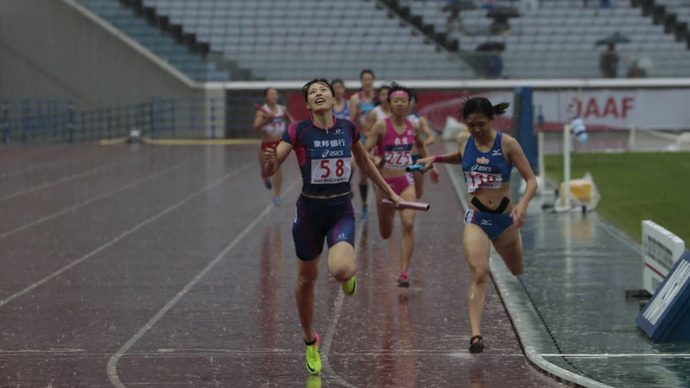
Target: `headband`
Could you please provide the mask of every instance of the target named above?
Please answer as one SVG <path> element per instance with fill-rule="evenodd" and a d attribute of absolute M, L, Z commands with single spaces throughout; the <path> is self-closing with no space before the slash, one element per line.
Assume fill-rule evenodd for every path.
<path fill-rule="evenodd" d="M 396 97 L 403 96 L 408 98 L 409 100 L 409 95 L 406 91 L 402 90 L 395 90 L 390 96 L 391 99 Z"/>

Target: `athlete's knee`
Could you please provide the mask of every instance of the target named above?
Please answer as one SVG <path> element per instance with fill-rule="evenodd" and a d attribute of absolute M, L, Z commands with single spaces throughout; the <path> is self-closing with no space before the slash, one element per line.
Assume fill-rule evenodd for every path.
<path fill-rule="evenodd" d="M 346 262 L 339 265 L 333 269 L 332 275 L 337 281 L 342 283 L 347 281 L 351 279 L 355 275 L 356 271 L 356 264 L 351 260 Z"/>
<path fill-rule="evenodd" d="M 313 287 L 317 281 L 318 275 L 318 268 L 317 270 L 303 271 L 298 274 L 297 283 L 297 287 Z"/>
<path fill-rule="evenodd" d="M 411 217 L 403 217 L 402 222 L 402 231 L 403 235 L 410 235 L 414 234 L 414 219 Z"/>
<path fill-rule="evenodd" d="M 392 235 L 392 228 L 386 227 L 380 227 L 379 230 L 381 238 L 385 240 L 389 239 Z"/>
<path fill-rule="evenodd" d="M 486 283 L 488 280 L 489 274 L 489 270 L 488 266 L 482 265 L 477 266 L 471 266 L 470 271 L 471 269 L 471 278 L 472 282 L 479 284 Z"/>
<path fill-rule="evenodd" d="M 515 260 L 509 267 L 510 272 L 515 276 L 519 276 L 523 273 L 524 267 L 522 260 Z"/>

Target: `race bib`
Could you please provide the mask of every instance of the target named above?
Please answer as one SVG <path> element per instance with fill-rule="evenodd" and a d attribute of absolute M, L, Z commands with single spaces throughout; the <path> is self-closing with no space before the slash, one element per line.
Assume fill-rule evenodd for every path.
<path fill-rule="evenodd" d="M 395 169 L 401 169 L 412 164 L 411 151 L 407 150 L 402 151 L 385 151 L 385 167 Z"/>
<path fill-rule="evenodd" d="M 501 188 L 502 180 L 502 175 L 499 173 L 487 173 L 472 171 L 466 171 L 465 174 L 466 180 L 468 187 L 468 192 L 472 193 L 481 187 L 482 188 L 497 189 Z"/>
<path fill-rule="evenodd" d="M 313 159 L 311 162 L 311 184 L 332 184 L 344 182 L 348 182 L 351 172 L 350 158 L 327 158 L 323 159 Z"/>
<path fill-rule="evenodd" d="M 273 118 L 269 123 L 265 125 L 264 129 L 267 134 L 271 135 L 282 134 L 285 129 L 285 123 L 284 119 L 280 118 L 276 119 L 277 118 Z"/>

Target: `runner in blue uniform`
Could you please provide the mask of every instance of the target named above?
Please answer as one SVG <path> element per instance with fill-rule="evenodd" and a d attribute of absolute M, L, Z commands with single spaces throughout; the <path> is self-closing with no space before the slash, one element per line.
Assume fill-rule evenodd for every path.
<path fill-rule="evenodd" d="M 335 92 L 335 103 L 333 111 L 333 115 L 337 118 L 342 119 L 350 119 L 349 101 L 344 98 L 346 91 L 345 85 L 343 80 L 339 79 L 334 79 L 331 83 Z"/>
<path fill-rule="evenodd" d="M 467 306 L 472 335 L 470 342 L 470 353 L 481 353 L 485 347 L 480 328 L 485 298 L 485 289 L 489 273 L 490 241 L 509 269 L 516 276 L 523 272 L 523 254 L 521 237 L 519 229 L 525 222 L 527 207 L 537 189 L 537 181 L 526 157 L 518 142 L 511 136 L 502 134 L 491 127 L 495 116 L 503 114 L 508 107 L 507 102 L 493 106 L 487 98 L 475 97 L 467 101 L 462 110 L 462 116 L 470 132 L 457 135 L 458 151 L 446 154 L 420 159 L 418 163 L 423 164 L 428 168 L 434 163 L 444 163 L 461 164 L 469 192 L 469 207 L 466 211 L 464 219 L 464 252 L 470 268 L 471 280 L 467 296 Z M 510 178 L 513 164 L 527 183 L 525 192 L 521 200 L 513 205 L 510 200 Z"/>
<path fill-rule="evenodd" d="M 360 73 L 361 90 L 351 96 L 349 106 L 351 119 L 363 129 L 365 128 L 367 114 L 375 108 L 376 98 L 376 94 L 374 87 L 375 76 L 373 71 L 369 69 L 363 69 Z M 362 219 L 366 219 L 368 215 L 367 196 L 368 192 L 367 175 L 360 173 L 359 188 L 362 201 Z M 361 133 L 361 142 L 365 144 L 368 133 Z"/>

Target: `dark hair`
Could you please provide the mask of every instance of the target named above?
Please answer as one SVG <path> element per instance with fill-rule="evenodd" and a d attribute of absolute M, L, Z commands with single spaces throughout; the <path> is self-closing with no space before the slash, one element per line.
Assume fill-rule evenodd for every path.
<path fill-rule="evenodd" d="M 408 92 L 410 96 L 410 101 L 414 101 L 416 104 L 418 101 L 418 99 L 417 94 L 415 90 L 410 88 L 409 90 L 408 88 Z"/>
<path fill-rule="evenodd" d="M 342 84 L 344 88 L 344 82 L 343 80 L 338 78 L 339 79 L 334 79 L 331 81 L 331 85 L 334 85 L 338 83 Z"/>
<path fill-rule="evenodd" d="M 373 71 L 374 70 L 369 69 L 365 69 L 360 72 L 360 79 L 366 74 L 370 74 L 375 80 L 375 75 Z"/>
<path fill-rule="evenodd" d="M 272 90 L 276 90 L 277 93 L 277 89 L 276 89 L 272 87 L 269 87 L 264 89 L 264 93 L 263 94 L 265 98 L 267 96 L 269 91 Z"/>
<path fill-rule="evenodd" d="M 482 97 L 474 97 L 467 100 L 461 109 L 463 119 L 467 119 L 468 116 L 474 113 L 481 113 L 489 119 L 491 119 L 495 116 L 504 114 L 510 104 L 505 102 L 494 105 L 486 98 Z"/>
<path fill-rule="evenodd" d="M 316 78 L 306 83 L 302 88 L 302 92 L 304 96 L 305 102 L 308 102 L 308 91 L 310 86 L 316 83 L 321 83 L 327 86 L 331 92 L 331 93 L 334 98 L 335 94 L 335 93 L 334 89 L 332 85 L 327 79 L 323 78 Z"/>
<path fill-rule="evenodd" d="M 390 104 L 391 98 L 390 96 L 395 92 L 398 91 L 403 91 L 408 94 L 408 96 L 412 97 L 411 90 L 404 87 L 398 84 L 392 84 L 394 85 L 390 88 L 389 93 L 387 100 Z"/>
<path fill-rule="evenodd" d="M 374 106 L 379 106 L 380 104 L 380 100 L 379 102 L 378 96 L 382 90 L 388 90 L 390 94 L 391 86 L 389 85 L 383 84 L 385 85 L 382 85 L 377 89 L 376 94 L 374 101 Z"/>

